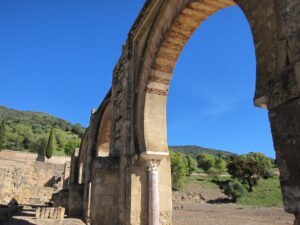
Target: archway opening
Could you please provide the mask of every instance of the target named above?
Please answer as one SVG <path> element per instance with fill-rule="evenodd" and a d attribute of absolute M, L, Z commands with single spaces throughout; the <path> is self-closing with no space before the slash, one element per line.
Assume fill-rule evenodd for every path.
<path fill-rule="evenodd" d="M 96 146 L 97 156 L 104 157 L 109 156 L 110 145 L 110 141 L 111 121 L 111 104 L 108 104 L 105 108 L 102 116 L 98 131 L 97 143 Z"/>
<path fill-rule="evenodd" d="M 223 194 L 224 187 L 215 183 L 215 177 L 225 182 L 232 180 L 227 171 L 226 165 L 235 154 L 248 154 L 252 152 L 260 152 L 273 159 L 275 157 L 267 111 L 253 106 L 253 99 L 255 87 L 256 63 L 255 51 L 252 34 L 248 22 L 240 8 L 235 6 L 220 10 L 208 18 L 195 32 L 185 46 L 176 64 L 167 97 L 167 121 L 168 143 L 172 152 L 180 153 L 184 156 L 191 155 L 198 165 L 195 169 L 191 167 L 193 175 L 186 176 L 186 183 L 181 189 L 185 192 L 199 192 L 205 197 L 206 201 L 212 202 L 217 201 L 226 202 L 227 196 Z M 269 206 L 273 205 L 282 206 L 281 193 L 278 176 L 270 179 L 259 179 L 259 185 L 254 187 L 255 194 L 245 192 L 245 196 L 238 201 L 255 206 L 265 204 Z M 201 159 L 196 158 L 205 154 L 211 155 L 212 161 L 223 159 L 222 171 L 217 171 L 218 164 L 204 170 L 200 165 Z M 257 191 L 257 188 L 263 188 L 272 184 L 276 184 L 268 191 Z M 271 168 L 269 172 L 279 170 Z M 278 198 L 273 198 L 274 192 Z M 176 186 L 180 184 L 172 183 Z M 255 200 L 255 195 L 259 196 Z M 200 212 L 205 213 L 205 209 Z"/>
<path fill-rule="evenodd" d="M 143 112 L 143 124 L 141 130 L 143 131 L 144 143 L 140 142 L 139 145 L 142 150 L 142 157 L 147 160 L 152 159 L 163 159 L 168 152 L 167 129 L 166 119 L 167 115 L 166 108 L 167 97 L 169 93 L 170 84 L 178 58 L 186 44 L 188 40 L 197 28 L 210 16 L 222 9 L 235 5 L 234 1 L 192 1 L 185 2 L 180 6 L 175 6 L 175 3 L 166 4 L 169 10 L 166 15 L 162 15 L 159 21 L 155 24 L 157 31 L 153 33 L 148 44 L 149 53 L 145 57 L 146 63 L 153 62 L 147 66 L 145 62 L 142 71 L 146 74 L 142 80 L 141 85 L 147 80 L 145 87 L 145 95 L 141 94 L 142 102 L 137 108 L 142 108 Z M 266 53 L 262 51 L 263 48 L 258 43 L 255 39 L 258 66 L 257 70 L 259 75 L 252 77 L 252 85 L 255 77 L 260 81 L 256 83 L 255 101 L 258 99 L 265 100 L 264 92 L 261 88 L 262 84 L 260 80 L 262 76 L 266 76 L 274 70 L 274 65 L 269 58 L 269 62 L 264 61 Z M 237 103 L 235 99 L 226 102 L 226 104 L 218 109 L 219 113 L 223 111 L 223 113 L 229 111 L 232 104 L 235 108 Z M 251 18 L 251 9 L 247 15 L 252 23 L 253 34 L 257 39 L 257 33 L 261 32 L 261 26 L 258 30 L 257 27 L 253 28 L 253 24 L 258 17 Z M 212 97 L 210 92 L 218 91 L 218 84 L 211 88 L 207 87 L 207 97 Z M 270 150 L 267 156 L 274 156 L 272 142 L 270 138 L 270 132 L 268 132 Z M 261 151 L 262 149 L 256 149 L 256 147 L 247 146 L 248 149 L 242 151 Z M 216 114 L 217 108 L 210 110 L 206 110 L 205 114 Z M 265 106 L 267 102 L 263 101 L 260 102 L 256 101 L 256 105 Z M 227 98 L 221 95 L 219 102 L 224 102 Z M 266 111 L 261 117 L 268 121 Z M 268 122 L 265 122 L 265 128 L 270 131 Z M 261 38 L 263 42 L 269 39 L 268 36 Z M 254 60 L 252 71 L 255 71 L 255 58 Z M 270 30 L 275 28 L 270 22 Z M 253 95 L 254 85 L 248 89 L 253 88 L 251 96 Z M 253 105 L 252 97 L 249 105 Z M 274 59 L 275 55 L 273 54 L 269 56 Z M 217 80 L 215 79 L 212 83 L 217 84 Z M 219 68 L 211 68 L 211 70 L 216 70 Z M 186 117 L 198 117 L 194 115 Z M 236 80 L 231 81 L 236 83 Z M 243 113 L 240 110 L 239 114 Z M 231 89 L 232 87 L 225 87 Z M 226 147 L 225 149 L 231 150 Z"/>
<path fill-rule="evenodd" d="M 167 99 L 167 105 L 168 145 L 185 145 L 189 143 L 214 148 L 234 151 L 239 154 L 247 153 L 251 151 L 263 151 L 267 155 L 274 158 L 274 151 L 267 111 L 253 106 L 253 100 L 255 87 L 256 65 L 255 51 L 252 34 L 246 17 L 237 5 L 220 10 L 208 18 L 195 32 L 186 44 L 176 64 L 170 86 Z"/>

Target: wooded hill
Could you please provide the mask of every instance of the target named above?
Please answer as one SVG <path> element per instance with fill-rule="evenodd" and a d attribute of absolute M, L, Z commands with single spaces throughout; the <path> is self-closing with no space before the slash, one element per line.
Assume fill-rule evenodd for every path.
<path fill-rule="evenodd" d="M 175 152 L 179 152 L 184 154 L 186 155 L 190 155 L 194 157 L 196 157 L 200 154 L 211 154 L 217 156 L 225 156 L 226 158 L 232 156 L 236 156 L 238 155 L 234 153 L 229 151 L 220 150 L 208 148 L 201 147 L 199 146 L 192 145 L 190 146 L 169 146 L 169 149 Z"/>
<path fill-rule="evenodd" d="M 85 128 L 79 124 L 73 124 L 65 120 L 42 112 L 22 111 L 0 106 L 0 123 L 5 120 L 6 127 L 5 142 L 4 148 L 14 150 L 37 152 L 41 151 L 47 144 L 49 133 L 52 127 L 54 128 L 57 147 L 54 153 L 56 155 L 70 154 L 70 147 L 79 146 L 80 140 L 85 130 Z M 237 154 L 228 151 L 199 147 L 201 146 L 190 145 L 192 146 L 169 146 L 170 150 L 195 157 L 202 153 L 211 154 L 219 156 L 222 155 L 226 157 L 232 156 Z"/>
<path fill-rule="evenodd" d="M 53 154 L 59 155 L 63 155 L 66 153 L 65 149 L 70 147 L 79 146 L 80 140 L 84 132 L 85 128 L 79 124 L 73 124 L 65 120 L 50 115 L 46 113 L 27 111 L 22 111 L 0 106 L 0 123 L 5 120 L 5 140 L 3 148 L 14 150 L 37 152 L 41 151 L 47 144 L 50 130 L 53 126 L 55 132 L 56 146 L 56 150 Z"/>

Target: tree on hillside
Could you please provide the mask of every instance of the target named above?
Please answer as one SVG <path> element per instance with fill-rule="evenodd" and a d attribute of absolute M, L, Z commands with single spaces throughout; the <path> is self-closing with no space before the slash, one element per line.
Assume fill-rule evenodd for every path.
<path fill-rule="evenodd" d="M 187 175 L 190 176 L 193 172 L 197 170 L 197 162 L 195 158 L 189 155 L 186 155 L 185 157 L 187 165 Z"/>
<path fill-rule="evenodd" d="M 64 151 L 66 155 L 71 156 L 76 148 L 80 147 L 80 144 L 81 140 L 77 138 L 78 139 L 73 139 L 67 142 L 67 143 L 64 148 Z"/>
<path fill-rule="evenodd" d="M 0 150 L 4 148 L 6 133 L 6 124 L 5 120 L 3 120 L 0 126 Z"/>
<path fill-rule="evenodd" d="M 253 191 L 253 186 L 257 184 L 258 180 L 264 175 L 265 170 L 262 164 L 250 157 L 249 157 L 239 156 L 241 157 L 237 157 L 230 162 L 229 162 L 227 166 L 229 174 L 234 178 L 238 179 L 239 180 L 244 184 L 248 185 L 248 191 L 251 192 Z"/>
<path fill-rule="evenodd" d="M 38 140 L 37 149 L 38 147 L 37 151 L 39 155 L 44 156 L 45 156 L 46 152 L 46 149 L 48 144 L 49 136 L 48 137 L 45 135 Z"/>
<path fill-rule="evenodd" d="M 271 168 L 274 166 L 273 160 L 270 158 L 269 158 L 262 153 L 258 152 L 251 152 L 245 157 L 249 157 L 252 158 L 256 161 L 261 164 L 261 165 L 264 169 L 264 171 L 263 178 L 267 178 Z"/>
<path fill-rule="evenodd" d="M 221 173 L 225 171 L 226 171 L 226 167 L 227 165 L 226 161 L 222 158 L 216 158 L 215 167 L 216 171 L 217 169 L 219 173 Z"/>
<path fill-rule="evenodd" d="M 185 157 L 183 154 L 177 153 L 170 151 L 171 161 L 171 166 L 172 184 L 172 188 L 176 190 L 180 190 L 184 187 L 186 174 L 187 174 L 187 167 L 185 159 Z"/>
<path fill-rule="evenodd" d="M 54 131 L 52 127 L 50 131 L 47 147 L 46 150 L 46 156 L 48 159 L 52 157 L 52 155 L 56 148 L 56 143 L 54 133 Z"/>
<path fill-rule="evenodd" d="M 77 123 L 78 124 L 73 125 L 71 129 L 72 132 L 76 134 L 81 138 L 82 138 L 85 131 L 85 130 L 81 125 Z"/>
<path fill-rule="evenodd" d="M 197 156 L 197 158 L 198 166 L 207 172 L 209 169 L 214 167 L 215 165 L 216 159 L 214 155 L 208 154 L 201 154 Z"/>

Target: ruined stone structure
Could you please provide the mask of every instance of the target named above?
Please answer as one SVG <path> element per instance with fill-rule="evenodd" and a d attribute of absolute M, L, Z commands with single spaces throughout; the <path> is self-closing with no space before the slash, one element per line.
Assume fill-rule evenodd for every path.
<path fill-rule="evenodd" d="M 68 169 L 70 162 L 69 157 L 55 157 L 51 158 L 51 162 L 36 162 L 37 154 L 13 151 L 2 150 L 0 153 L 0 204 L 6 205 L 14 198 L 19 204 L 42 205 L 50 201 L 53 193 L 63 189 L 63 184 L 67 185 L 68 181 Z"/>
<path fill-rule="evenodd" d="M 257 65 L 256 84 L 254 104 L 268 110 L 276 152 L 281 174 L 281 185 L 284 198 L 285 211 L 296 214 L 296 224 L 300 225 L 300 181 L 299 177 L 300 165 L 300 30 L 300 0 L 148 0 L 130 31 L 121 56 L 113 72 L 113 80 L 111 89 L 98 109 L 92 112 L 89 126 L 82 141 L 79 153 L 73 157 L 71 168 L 71 180 L 69 204 L 74 206 L 74 201 L 80 202 L 83 200 L 84 204 L 76 206 L 77 212 L 82 212 L 87 223 L 106 225 L 120 224 L 125 225 L 170 225 L 172 216 L 170 163 L 168 151 L 166 123 L 166 101 L 171 78 L 176 61 L 189 38 L 202 22 L 218 10 L 235 5 L 241 8 L 249 22 L 252 32 L 255 46 Z"/>

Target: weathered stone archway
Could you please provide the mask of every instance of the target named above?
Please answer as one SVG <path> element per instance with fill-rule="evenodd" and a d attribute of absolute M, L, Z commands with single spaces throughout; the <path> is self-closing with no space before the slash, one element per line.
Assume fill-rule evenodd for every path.
<path fill-rule="evenodd" d="M 108 103 L 104 110 L 99 127 L 98 131 L 96 149 L 97 147 L 97 151 L 96 156 L 103 156 L 101 157 L 109 156 L 110 137 L 111 115 L 111 107 L 110 103 Z"/>
<path fill-rule="evenodd" d="M 130 31 L 121 56 L 114 70 L 112 88 L 104 101 L 96 111 L 92 113 L 88 134 L 83 141 L 87 141 L 88 147 L 79 151 L 86 151 L 85 174 L 85 212 L 88 219 L 87 211 L 97 216 L 91 224 L 130 224 L 134 225 L 147 224 L 155 225 L 160 224 L 171 224 L 172 217 L 170 167 L 166 134 L 166 98 L 174 66 L 181 51 L 187 41 L 192 34 L 206 18 L 222 8 L 237 4 L 243 11 L 249 22 L 254 38 L 257 62 L 256 87 L 254 101 L 255 105 L 268 108 L 274 142 L 281 173 L 281 182 L 284 198 L 284 204 L 286 211 L 298 215 L 300 211 L 300 181 L 297 176 L 300 169 L 300 126 L 300 99 L 300 5 L 298 0 L 161 0 L 148 0 Z M 111 114 L 109 155 L 97 157 L 93 154 L 97 151 L 97 129 L 101 123 L 103 111 L 108 100 L 111 105 Z M 118 186 L 113 192 L 105 191 L 105 202 L 102 193 L 90 192 L 90 182 L 99 175 L 100 184 L 107 185 L 106 188 Z M 112 210 L 113 217 L 106 217 L 105 213 L 97 211 L 98 207 L 91 207 L 89 202 L 90 194 L 101 203 L 102 209 Z M 118 208 L 110 206 L 108 199 L 118 202 Z M 111 173 L 112 180 L 104 176 Z M 102 188 L 97 186 L 98 191 Z"/>

